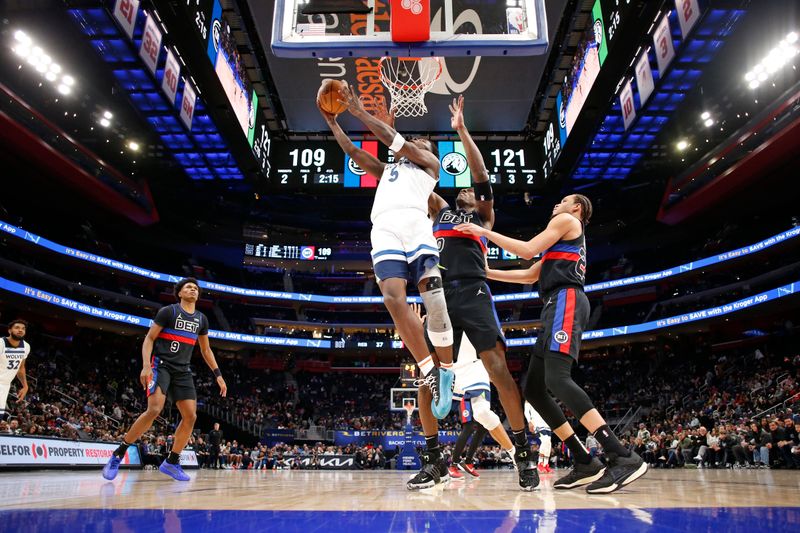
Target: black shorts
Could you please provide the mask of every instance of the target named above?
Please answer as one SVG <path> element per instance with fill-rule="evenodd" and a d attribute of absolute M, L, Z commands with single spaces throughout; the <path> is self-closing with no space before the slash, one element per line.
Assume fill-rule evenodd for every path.
<path fill-rule="evenodd" d="M 541 317 L 543 325 L 543 330 L 537 339 L 533 355 L 543 356 L 548 353 L 569 356 L 578 361 L 582 334 L 589 319 L 590 307 L 588 299 L 582 290 L 570 287 L 554 291 L 544 299 L 545 304 Z"/>
<path fill-rule="evenodd" d="M 184 370 L 167 364 L 160 360 L 157 356 L 153 356 L 151 363 L 151 367 L 153 370 L 153 380 L 148 384 L 147 397 L 155 393 L 156 388 L 160 388 L 162 392 L 173 402 L 184 400 L 196 400 L 197 398 L 193 377 L 191 372 L 188 367 Z"/>
<path fill-rule="evenodd" d="M 498 340 L 506 347 L 506 341 L 504 337 L 488 285 L 484 280 L 471 279 L 444 282 L 444 289 L 448 312 L 452 324 L 454 336 L 454 353 L 456 355 L 464 332 L 478 354 L 494 348 Z"/>

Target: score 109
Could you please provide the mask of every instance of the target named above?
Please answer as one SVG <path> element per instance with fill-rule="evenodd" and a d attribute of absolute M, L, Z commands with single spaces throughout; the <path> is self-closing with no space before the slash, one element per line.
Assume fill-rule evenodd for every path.
<path fill-rule="evenodd" d="M 307 143 L 285 142 L 274 142 L 270 154 L 271 164 L 270 181 L 281 188 L 294 187 L 302 187 L 308 185 L 339 185 L 343 184 L 344 154 L 335 142 L 313 142 Z"/>

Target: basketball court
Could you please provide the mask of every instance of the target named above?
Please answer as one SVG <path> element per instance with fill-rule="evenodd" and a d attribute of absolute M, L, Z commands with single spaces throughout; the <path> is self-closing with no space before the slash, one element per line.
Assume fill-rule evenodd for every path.
<path fill-rule="evenodd" d="M 406 472 L 234 471 L 200 471 L 190 483 L 178 484 L 157 472 L 122 472 L 114 482 L 105 482 L 97 472 L 53 472 L 0 474 L 1 514 L 5 531 L 145 531 L 196 532 L 221 530 L 340 531 L 344 530 L 410 532 L 435 531 L 688 531 L 695 530 L 750 531 L 788 530 L 800 520 L 797 497 L 800 482 L 794 472 L 736 470 L 652 471 L 630 487 L 607 496 L 590 496 L 581 490 L 553 491 L 551 483 L 563 470 L 543 478 L 540 490 L 523 494 L 517 488 L 515 475 L 511 470 L 482 471 L 480 478 L 452 482 L 414 493 L 405 489 Z"/>

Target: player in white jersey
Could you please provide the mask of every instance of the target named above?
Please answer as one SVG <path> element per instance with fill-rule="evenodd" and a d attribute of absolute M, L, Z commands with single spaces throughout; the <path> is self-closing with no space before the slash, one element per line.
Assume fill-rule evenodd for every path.
<path fill-rule="evenodd" d="M 425 380 L 420 381 L 418 406 L 426 441 L 426 452 L 422 454 L 423 469 L 408 485 L 409 489 L 427 488 L 447 478 L 447 468 L 442 459 L 438 441 L 438 419 L 446 417 L 451 408 L 454 376 L 451 370 L 453 362 L 452 350 L 453 334 L 445 300 L 439 264 L 439 252 L 427 214 L 428 199 L 438 180 L 439 162 L 436 144 L 421 138 L 406 140 L 391 126 L 367 113 L 351 88 L 347 86 L 340 91 L 341 101 L 347 104 L 349 112 L 364 123 L 379 140 L 389 147 L 398 159 L 395 163 L 384 163 L 363 149 L 357 148 L 340 127 L 334 115 L 320 110 L 340 147 L 365 171 L 380 178 L 371 215 L 373 226 L 371 234 L 373 267 L 384 301 L 399 335 L 414 357 Z M 423 326 L 407 305 L 407 284 L 409 280 L 417 286 L 428 316 L 427 328 L 429 337 L 435 349 L 435 354 L 430 354 L 423 333 Z"/>
<path fill-rule="evenodd" d="M 450 476 L 457 478 L 462 477 L 455 469 L 456 465 L 462 470 L 478 478 L 478 474 L 471 463 L 469 452 L 466 460 L 462 463 L 459 457 L 471 435 L 474 443 L 476 438 L 480 442 L 485 434 L 476 427 L 476 423 L 489 432 L 510 457 L 514 457 L 515 449 L 497 414 L 491 410 L 491 389 L 489 375 L 482 361 L 477 357 L 477 353 L 464 332 L 456 347 L 457 359 L 453 369 L 456 376 L 453 397 L 459 410 L 459 415 L 463 428 L 454 447 L 450 469 Z"/>
<path fill-rule="evenodd" d="M 19 318 L 10 322 L 8 326 L 8 337 L 3 337 L 0 343 L 0 420 L 5 419 L 6 415 L 7 399 L 11 385 L 15 377 L 19 379 L 21 386 L 17 392 L 17 402 L 22 402 L 28 391 L 25 366 L 25 361 L 30 352 L 30 346 L 24 339 L 27 328 L 27 322 Z"/>
<path fill-rule="evenodd" d="M 528 422 L 531 433 L 539 437 L 540 443 L 537 468 L 540 473 L 548 473 L 552 472 L 550 465 L 550 458 L 552 446 L 551 442 L 552 430 L 527 400 L 524 405 L 524 411 L 526 419 Z"/>

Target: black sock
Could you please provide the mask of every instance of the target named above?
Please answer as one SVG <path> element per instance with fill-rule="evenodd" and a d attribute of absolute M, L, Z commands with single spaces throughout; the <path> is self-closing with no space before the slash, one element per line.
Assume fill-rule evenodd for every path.
<path fill-rule="evenodd" d="M 124 457 L 127 450 L 130 445 L 124 441 L 119 445 L 119 446 L 113 453 L 116 457 L 120 458 Z"/>
<path fill-rule="evenodd" d="M 524 428 L 520 430 L 512 430 L 512 441 L 515 447 L 520 448 L 527 447 L 528 441 L 526 433 Z"/>
<path fill-rule="evenodd" d="M 172 450 L 166 460 L 166 462 L 170 464 L 177 465 L 179 464 L 180 454 L 173 451 Z"/>
<path fill-rule="evenodd" d="M 631 454 L 630 450 L 624 447 L 614 434 L 608 425 L 603 425 L 596 430 L 594 434 L 595 437 L 599 442 L 607 453 L 611 452 L 623 457 L 629 457 Z"/>
<path fill-rule="evenodd" d="M 573 458 L 576 462 L 583 464 L 587 464 L 591 462 L 591 457 L 585 448 L 578 439 L 574 433 L 564 441 L 570 451 Z"/>
<path fill-rule="evenodd" d="M 438 452 L 439 449 L 438 434 L 431 436 L 425 436 L 426 445 L 427 451 L 434 451 Z"/>

